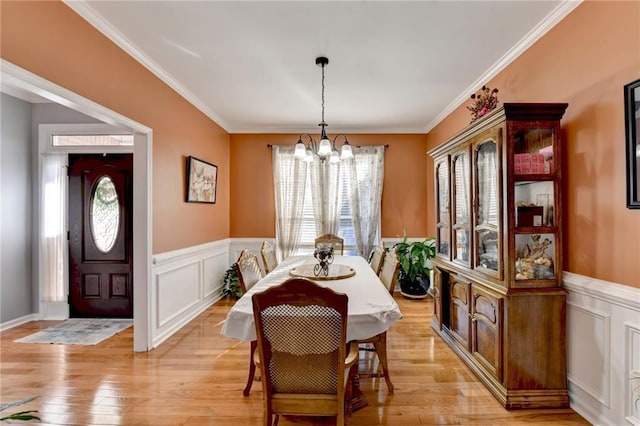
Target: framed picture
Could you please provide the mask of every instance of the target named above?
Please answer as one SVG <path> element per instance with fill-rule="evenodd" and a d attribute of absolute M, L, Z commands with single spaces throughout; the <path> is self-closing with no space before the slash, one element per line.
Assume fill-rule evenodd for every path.
<path fill-rule="evenodd" d="M 186 202 L 211 203 L 216 203 L 217 172 L 217 166 L 207 162 L 198 159 L 190 155 L 187 159 L 187 195 Z"/>
<path fill-rule="evenodd" d="M 640 79 L 624 86 L 625 110 L 626 144 L 626 161 L 627 183 L 627 207 L 631 209 L 640 209 Z"/>

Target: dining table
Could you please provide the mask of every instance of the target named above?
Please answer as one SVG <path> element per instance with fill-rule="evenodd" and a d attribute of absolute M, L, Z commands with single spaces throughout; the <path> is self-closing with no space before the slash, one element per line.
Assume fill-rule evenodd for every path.
<path fill-rule="evenodd" d="M 224 336 L 245 341 L 256 341 L 256 332 L 253 316 L 252 295 L 279 284 L 292 277 L 306 277 L 321 285 L 348 296 L 347 341 L 364 340 L 384 332 L 396 322 L 402 318 L 402 314 L 397 303 L 382 283 L 367 261 L 362 256 L 348 256 L 336 255 L 329 267 L 330 276 L 315 276 L 312 271 L 317 261 L 312 255 L 294 255 L 286 258 L 271 272 L 265 276 L 246 292 L 229 311 L 221 331 Z"/>
<path fill-rule="evenodd" d="M 318 262 L 312 255 L 294 255 L 286 258 L 272 271 L 259 281 L 237 300 L 228 313 L 221 330 L 222 334 L 228 337 L 251 342 L 249 379 L 243 393 L 246 397 L 249 393 L 255 370 L 253 362 L 253 353 L 256 348 L 256 333 L 253 315 L 252 295 L 277 285 L 292 277 L 303 277 L 308 278 L 316 283 L 348 296 L 347 331 L 347 342 L 365 340 L 385 332 L 403 316 L 397 303 L 366 260 L 360 256 L 352 256 L 334 255 L 327 277 L 320 273 L 317 277 L 313 272 Z M 356 371 L 352 385 L 351 411 L 355 411 L 368 405 L 360 389 L 356 363 Z"/>

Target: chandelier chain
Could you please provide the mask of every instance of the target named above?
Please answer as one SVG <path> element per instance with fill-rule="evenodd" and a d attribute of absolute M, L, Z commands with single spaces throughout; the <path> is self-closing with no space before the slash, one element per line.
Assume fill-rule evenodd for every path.
<path fill-rule="evenodd" d="M 322 68 L 321 91 L 321 117 L 322 121 L 319 125 L 321 128 L 320 140 L 318 145 L 311 135 L 307 133 L 301 134 L 295 148 L 294 156 L 306 162 L 313 162 L 314 155 L 318 157 L 322 163 L 325 159 L 329 159 L 329 163 L 337 163 L 345 159 L 350 159 L 354 157 L 350 144 L 345 134 L 337 134 L 332 140 L 326 135 L 325 108 L 325 67 L 329 62 L 327 57 L 321 56 L 316 58 L 315 63 Z M 335 145 L 338 137 L 345 138 L 339 155 Z M 308 138 L 308 142 L 305 144 L 302 139 L 304 137 Z"/>
<path fill-rule="evenodd" d="M 322 88 L 321 95 L 322 115 L 322 121 L 321 125 L 326 125 L 325 120 L 324 114 L 325 110 L 325 72 L 324 70 L 325 66 L 323 63 L 321 67 L 322 69 Z"/>

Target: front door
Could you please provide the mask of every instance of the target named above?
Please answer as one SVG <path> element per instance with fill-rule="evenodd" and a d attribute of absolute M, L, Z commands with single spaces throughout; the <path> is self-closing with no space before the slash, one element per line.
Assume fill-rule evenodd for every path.
<path fill-rule="evenodd" d="M 95 155 L 87 154 L 69 154 L 69 257 L 70 263 L 69 284 L 69 305 L 71 317 L 121 317 L 132 318 L 133 307 L 132 254 L 132 154 Z"/>

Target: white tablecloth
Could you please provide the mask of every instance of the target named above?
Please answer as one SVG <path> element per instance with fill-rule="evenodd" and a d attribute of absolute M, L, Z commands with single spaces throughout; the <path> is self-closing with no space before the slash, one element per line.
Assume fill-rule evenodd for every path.
<path fill-rule="evenodd" d="M 402 314 L 397 304 L 364 258 L 359 256 L 335 256 L 333 264 L 342 264 L 355 268 L 356 274 L 348 278 L 336 280 L 319 280 L 315 282 L 322 286 L 330 288 L 337 292 L 347 294 L 349 298 L 348 309 L 347 341 L 360 340 L 372 337 L 385 331 L 398 320 L 402 318 Z M 254 293 L 262 291 L 271 286 L 279 284 L 290 277 L 288 270 L 306 263 L 315 263 L 313 256 L 290 256 L 279 264 L 277 268 L 257 283 L 244 295 L 240 298 L 229 312 L 222 328 L 222 334 L 229 337 L 246 341 L 256 340 L 251 297 Z"/>

